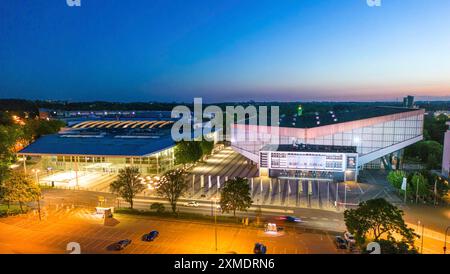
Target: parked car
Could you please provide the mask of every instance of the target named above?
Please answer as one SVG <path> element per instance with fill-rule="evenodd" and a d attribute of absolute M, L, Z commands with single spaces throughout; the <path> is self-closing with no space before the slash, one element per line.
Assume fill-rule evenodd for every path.
<path fill-rule="evenodd" d="M 151 231 L 150 233 L 143 235 L 142 240 L 145 241 L 152 241 L 156 239 L 159 235 L 159 232 L 155 230 Z"/>
<path fill-rule="evenodd" d="M 335 241 L 336 247 L 339 249 L 347 249 L 347 243 L 342 237 L 338 236 L 336 236 Z"/>
<path fill-rule="evenodd" d="M 256 243 L 254 247 L 254 254 L 266 254 L 267 248 L 266 246 L 260 243 Z"/>
<path fill-rule="evenodd" d="M 129 245 L 131 244 L 132 240 L 126 239 L 124 240 L 118 241 L 118 242 L 114 244 L 114 249 L 120 251 L 118 250 L 123 250 L 125 248 Z"/>
<path fill-rule="evenodd" d="M 354 237 L 351 233 L 347 231 L 347 232 L 344 233 L 344 238 L 349 245 L 353 245 L 357 242 L 356 241 Z"/>
<path fill-rule="evenodd" d="M 194 201 L 189 202 L 185 203 L 185 206 L 192 207 L 198 207 L 199 206 L 198 202 Z"/>

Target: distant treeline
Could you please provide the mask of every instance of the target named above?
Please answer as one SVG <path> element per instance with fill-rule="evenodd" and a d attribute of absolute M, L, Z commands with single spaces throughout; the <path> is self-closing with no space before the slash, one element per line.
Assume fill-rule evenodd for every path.
<path fill-rule="evenodd" d="M 125 103 L 100 101 L 86 102 L 45 101 L 39 100 L 7 99 L 0 99 L 0 111 L 8 111 L 21 113 L 28 112 L 30 116 L 37 116 L 39 108 L 46 108 L 55 110 L 68 111 L 80 110 L 89 111 L 111 110 L 112 111 L 125 110 L 145 111 L 156 110 L 169 111 L 181 103 L 145 102 L 135 102 Z M 402 102 L 299 102 L 261 102 L 247 101 L 249 102 L 218 103 L 217 105 L 223 108 L 231 105 L 240 105 L 245 106 L 250 105 L 265 105 L 267 106 L 276 105 L 280 107 L 280 112 L 287 115 L 295 113 L 299 104 L 303 105 L 303 112 L 308 113 L 330 111 L 347 111 L 374 106 L 402 106 Z M 416 102 L 416 105 L 429 111 L 444 110 L 450 110 L 450 101 L 431 101 L 429 102 Z M 184 104 L 192 109 L 192 103 Z M 205 108 L 208 104 L 204 104 Z"/>

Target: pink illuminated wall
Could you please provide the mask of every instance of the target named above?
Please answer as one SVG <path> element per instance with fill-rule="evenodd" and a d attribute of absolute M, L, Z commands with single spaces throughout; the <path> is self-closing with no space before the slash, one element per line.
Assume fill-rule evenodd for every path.
<path fill-rule="evenodd" d="M 442 166 L 442 173 L 446 176 L 448 177 L 449 176 L 450 168 L 450 128 L 445 134 L 444 144 L 444 148 Z M 450 122 L 449 122 L 446 124 L 450 126 Z"/>
<path fill-rule="evenodd" d="M 419 140 L 423 133 L 423 127 L 424 109 L 416 109 L 418 110 L 389 115 L 385 115 L 371 118 L 339 123 L 311 128 L 300 128 L 280 127 L 234 124 L 231 129 L 232 133 L 232 147 L 241 152 L 252 154 L 257 158 L 260 149 L 266 144 L 291 144 L 294 142 L 321 145 L 355 146 L 360 156 L 366 155 L 389 148 L 396 148 L 401 144 L 410 145 L 411 142 Z M 400 146 L 398 149 L 404 148 Z"/>

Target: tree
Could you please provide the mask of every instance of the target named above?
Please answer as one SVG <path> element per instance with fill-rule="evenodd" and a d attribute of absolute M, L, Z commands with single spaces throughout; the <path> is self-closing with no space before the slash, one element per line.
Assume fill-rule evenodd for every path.
<path fill-rule="evenodd" d="M 170 170 L 163 174 L 159 182 L 157 189 L 157 193 L 166 198 L 169 202 L 171 206 L 173 213 L 177 214 L 176 213 L 177 202 L 180 197 L 185 193 L 188 188 L 188 182 L 186 181 L 185 174 L 184 170 L 180 169 L 173 169 L 175 170 Z"/>
<path fill-rule="evenodd" d="M 408 192 L 410 196 L 418 196 L 424 198 L 430 193 L 427 179 L 421 173 L 417 172 L 416 171 L 411 178 L 410 183 L 410 187 Z"/>
<path fill-rule="evenodd" d="M 202 153 L 203 156 L 210 155 L 214 147 L 214 142 L 205 140 L 204 139 L 200 142 L 200 146 Z"/>
<path fill-rule="evenodd" d="M 407 242 L 403 241 L 397 241 L 393 239 L 390 240 L 380 239 L 376 242 L 381 245 L 380 246 L 381 250 L 381 254 L 416 254 L 418 253 L 416 249 L 408 244 Z"/>
<path fill-rule="evenodd" d="M 110 188 L 112 192 L 117 194 L 130 204 L 130 208 L 133 209 L 133 200 L 136 195 L 144 190 L 146 186 L 142 182 L 140 177 L 141 175 L 137 167 L 126 167 L 123 169 L 119 170 L 119 174 L 116 180 L 110 184 Z"/>
<path fill-rule="evenodd" d="M 252 204 L 252 200 L 250 194 L 250 187 L 247 179 L 242 178 L 238 177 L 233 179 L 226 181 L 224 186 L 221 190 L 220 205 L 223 212 L 227 212 L 232 211 L 234 216 L 236 216 L 236 210 L 242 211 L 246 211 Z"/>
<path fill-rule="evenodd" d="M 396 171 L 390 171 L 387 177 L 387 180 L 397 189 L 401 189 L 403 178 L 406 178 L 406 174 L 404 171 L 400 171 L 398 170 Z"/>
<path fill-rule="evenodd" d="M 444 114 L 440 114 L 440 115 L 436 117 L 432 116 L 425 116 L 424 125 L 424 130 L 426 139 L 424 140 L 430 140 L 435 141 L 441 144 L 443 144 L 444 136 L 444 134 L 447 129 L 446 121 L 448 121 L 448 117 Z"/>
<path fill-rule="evenodd" d="M 0 163 L 8 166 L 14 161 L 15 157 L 15 146 L 18 140 L 22 136 L 22 132 L 20 128 L 16 125 L 10 126 L 6 126 L 0 125 Z"/>
<path fill-rule="evenodd" d="M 427 169 L 438 169 L 440 168 L 443 152 L 443 146 L 439 142 L 431 140 L 426 141 L 422 141 L 415 144 L 405 149 L 405 158 L 410 159 L 418 160 L 426 165 Z"/>
<path fill-rule="evenodd" d="M 346 210 L 344 213 L 344 218 L 348 231 L 354 234 L 357 243 L 361 245 L 365 243 L 368 237 L 370 237 L 374 240 L 377 241 L 382 238 L 389 240 L 392 240 L 393 233 L 399 234 L 404 239 L 402 240 L 412 246 L 413 246 L 414 239 L 419 236 L 414 233 L 412 229 L 408 228 L 403 219 L 404 212 L 382 198 L 379 198 L 366 201 L 359 204 L 358 208 Z"/>
<path fill-rule="evenodd" d="M 39 187 L 30 177 L 26 175 L 22 172 L 13 172 L 9 177 L 9 178 L 0 183 L 0 198 L 9 205 L 16 202 L 19 203 L 20 209 L 23 213 L 23 206 L 24 204 L 38 200 L 41 196 L 41 191 Z"/>
<path fill-rule="evenodd" d="M 183 141 L 177 142 L 177 143 L 174 150 L 174 153 L 176 164 L 181 164 L 185 165 L 189 163 L 193 163 L 201 159 L 202 155 L 202 151 L 198 141 L 187 141 L 181 140 Z"/>
<path fill-rule="evenodd" d="M 7 163 L 6 163 L 1 160 L 0 161 L 0 183 L 6 179 L 9 175 L 10 173 L 10 169 Z"/>
<path fill-rule="evenodd" d="M 61 128 L 65 126 L 65 122 L 60 120 L 43 120 L 29 119 L 23 128 L 24 135 L 24 139 L 29 142 L 33 141 L 33 140 L 42 136 L 45 135 L 57 133 Z"/>

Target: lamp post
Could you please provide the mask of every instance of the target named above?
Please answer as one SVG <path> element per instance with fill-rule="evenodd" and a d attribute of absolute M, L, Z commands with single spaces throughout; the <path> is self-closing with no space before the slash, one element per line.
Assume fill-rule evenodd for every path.
<path fill-rule="evenodd" d="M 434 189 L 434 204 L 436 207 L 437 203 L 437 179 L 438 181 L 437 177 L 435 180 Z"/>
<path fill-rule="evenodd" d="M 418 180 L 417 179 L 416 192 L 416 205 L 418 202 L 418 195 L 419 185 L 420 181 Z"/>
<path fill-rule="evenodd" d="M 39 185 L 39 180 L 38 173 L 41 171 L 38 169 L 32 169 L 32 172 L 36 173 L 35 174 L 37 184 Z"/>
<path fill-rule="evenodd" d="M 217 229 L 217 202 L 218 198 L 216 197 L 212 197 L 214 198 L 210 198 L 214 201 L 214 218 L 215 234 L 215 249 L 217 252 L 218 248 L 218 244 Z"/>
<path fill-rule="evenodd" d="M 450 227 L 449 225 L 446 229 L 444 240 L 444 244 L 443 251 L 444 249 L 444 254 L 446 254 L 446 250 L 447 236 L 449 229 L 450 231 Z"/>
<path fill-rule="evenodd" d="M 336 211 L 340 210 L 338 208 L 338 197 L 339 187 L 339 183 L 340 182 L 336 181 L 336 197 L 335 201 Z"/>
<path fill-rule="evenodd" d="M 36 179 L 36 183 L 39 187 L 39 180 L 38 173 L 41 171 L 38 169 L 32 169 L 31 171 L 35 173 Z M 41 221 L 41 217 L 40 202 L 40 198 L 41 200 L 40 194 L 37 200 L 38 208 L 39 221 Z"/>
<path fill-rule="evenodd" d="M 40 194 L 37 201 L 38 205 L 38 209 L 39 221 L 41 221 L 41 214 L 40 201 L 41 197 Z"/>
<path fill-rule="evenodd" d="M 424 224 L 420 222 L 422 221 L 418 220 L 417 225 L 417 233 L 419 233 L 420 225 L 422 225 L 421 240 L 421 245 L 419 250 L 421 254 L 422 252 L 423 254 L 423 238 L 424 228 Z"/>

